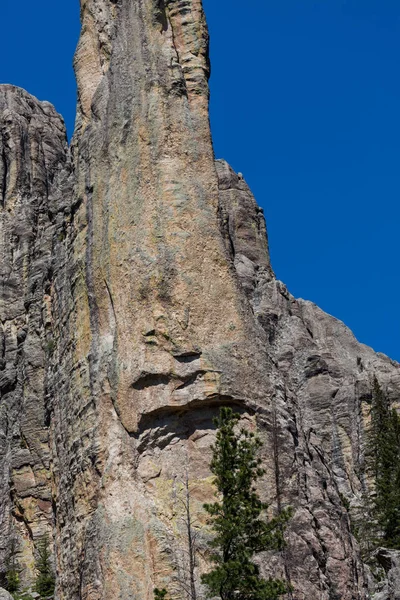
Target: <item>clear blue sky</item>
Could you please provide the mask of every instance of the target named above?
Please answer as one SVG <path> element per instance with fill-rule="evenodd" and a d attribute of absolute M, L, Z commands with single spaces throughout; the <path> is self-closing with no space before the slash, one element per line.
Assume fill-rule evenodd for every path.
<path fill-rule="evenodd" d="M 211 116 L 216 155 L 225 158 L 244 175 L 266 213 L 274 269 L 293 294 L 313 301 L 351 327 L 359 340 L 400 361 L 400 303 L 399 236 L 400 212 L 400 0 L 204 0 L 212 37 Z M 0 81 L 20 85 L 39 98 L 51 101 L 64 116 L 71 134 L 75 113 L 75 85 L 71 64 L 79 30 L 79 0 L 56 2 L 52 0 L 1 0 L 0 19 L 2 23 Z"/>

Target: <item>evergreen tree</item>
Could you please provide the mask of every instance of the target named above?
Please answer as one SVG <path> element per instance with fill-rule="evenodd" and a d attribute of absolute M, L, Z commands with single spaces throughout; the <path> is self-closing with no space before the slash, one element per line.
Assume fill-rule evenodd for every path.
<path fill-rule="evenodd" d="M 9 552 L 6 561 L 6 585 L 7 589 L 11 594 L 15 594 L 19 590 L 20 586 L 20 570 L 17 559 L 18 547 L 17 540 L 13 537 L 11 539 Z"/>
<path fill-rule="evenodd" d="M 210 596 L 219 596 L 223 600 L 275 600 L 288 591 L 288 586 L 279 579 L 263 579 L 260 575 L 259 568 L 252 560 L 255 554 L 262 551 L 282 549 L 284 545 L 283 532 L 285 524 L 290 516 L 290 510 L 282 511 L 278 517 L 268 521 L 261 518 L 261 513 L 267 509 L 267 505 L 261 501 L 254 487 L 256 482 L 264 473 L 256 454 L 261 445 L 260 441 L 254 434 L 242 429 L 234 431 L 241 416 L 228 408 L 221 408 L 219 418 L 213 420 L 218 428 L 216 442 L 213 448 L 213 457 L 211 463 L 211 470 L 215 476 L 215 482 L 220 500 L 204 506 L 209 515 L 216 536 L 210 544 L 213 549 L 211 559 L 214 564 L 213 570 L 202 577 L 202 582 L 207 586 Z"/>
<path fill-rule="evenodd" d="M 167 597 L 168 593 L 166 589 L 165 588 L 159 589 L 160 588 L 155 588 L 154 591 L 154 599 L 157 600 L 167 600 Z"/>
<path fill-rule="evenodd" d="M 368 434 L 367 449 L 367 468 L 374 480 L 375 488 L 371 498 L 372 513 L 378 527 L 381 537 L 379 541 L 388 547 L 400 549 L 400 417 L 396 410 L 391 409 L 389 402 L 375 377 L 374 381 L 371 410 L 371 421 Z"/>
<path fill-rule="evenodd" d="M 391 463 L 391 468 L 387 470 L 386 478 L 391 477 L 389 485 L 384 487 L 388 491 L 382 499 L 381 506 L 385 508 L 381 522 L 384 533 L 385 542 L 388 547 L 400 550 L 400 417 L 397 411 L 394 409 L 390 412 L 389 423 L 391 450 L 388 454 L 387 459 Z"/>
<path fill-rule="evenodd" d="M 37 576 L 35 584 L 35 589 L 41 598 L 47 598 L 53 596 L 55 588 L 55 578 L 51 562 L 50 544 L 48 535 L 44 535 L 38 543 L 36 564 Z"/>

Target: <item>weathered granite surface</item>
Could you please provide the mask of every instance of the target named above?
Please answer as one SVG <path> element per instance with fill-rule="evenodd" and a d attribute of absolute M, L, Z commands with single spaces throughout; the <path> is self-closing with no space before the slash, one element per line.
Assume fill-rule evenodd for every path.
<path fill-rule="evenodd" d="M 46 370 L 52 347 L 52 309 L 53 237 L 57 227 L 58 211 L 62 201 L 60 188 L 64 179 L 68 177 L 67 148 L 63 121 L 49 103 L 40 103 L 21 89 L 5 85 L 0 87 L 0 368 L 0 563 L 3 572 L 11 537 L 18 537 L 23 580 L 32 573 L 34 541 L 46 531 L 51 531 L 53 514 L 51 492 L 49 437 L 48 431 L 50 416 L 48 403 Z"/>
<path fill-rule="evenodd" d="M 287 534 L 288 546 L 282 555 L 259 557 L 266 574 L 272 570 L 291 581 L 294 600 L 366 600 L 376 585 L 361 561 L 359 547 L 350 532 L 349 511 L 357 511 L 366 482 L 363 473 L 365 425 L 374 374 L 394 401 L 400 396 L 400 365 L 358 343 L 345 326 L 310 303 L 293 298 L 271 269 L 264 216 L 242 177 L 235 174 L 224 161 L 214 161 L 208 114 L 208 34 L 200 0 L 81 0 L 82 33 L 75 59 L 79 98 L 71 161 L 62 121 L 48 103 L 40 103 L 18 88 L 0 86 L 1 147 L 0 174 L 1 287 L 0 402 L 0 549 L 4 561 L 11 535 L 21 539 L 25 581 L 32 579 L 34 540 L 47 529 L 54 534 L 58 600 L 151 599 L 154 587 L 175 587 L 185 541 L 181 499 L 187 474 L 192 492 L 192 507 L 199 524 L 199 574 L 206 566 L 205 556 L 209 534 L 202 505 L 213 493 L 209 464 L 214 431 L 212 419 L 222 403 L 241 410 L 244 424 L 259 431 L 264 441 L 263 460 L 267 472 L 259 490 L 274 511 L 289 504 L 296 510 Z"/>
<path fill-rule="evenodd" d="M 0 588 L 0 600 L 13 600 L 13 598 L 10 593 L 6 590 L 2 588 Z"/>
<path fill-rule="evenodd" d="M 373 600 L 400 600 L 400 551 L 389 550 L 384 548 L 381 548 L 376 551 L 376 557 L 377 563 L 381 568 L 385 575 L 379 582 L 375 584 L 375 593 L 373 596 Z"/>

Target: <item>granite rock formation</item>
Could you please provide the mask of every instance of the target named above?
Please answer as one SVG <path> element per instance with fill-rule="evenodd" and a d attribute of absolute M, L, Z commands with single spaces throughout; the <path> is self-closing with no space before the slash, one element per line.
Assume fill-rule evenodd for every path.
<path fill-rule="evenodd" d="M 68 152 L 63 121 L 49 103 L 40 103 L 22 90 L 9 86 L 0 86 L 0 254 L 0 462 L 1 482 L 0 505 L 0 564 L 4 564 L 10 539 L 16 537 L 24 573 L 32 569 L 34 540 L 52 529 L 53 518 L 49 442 L 49 413 L 47 367 L 52 348 L 52 292 L 53 266 L 52 247 L 59 217 L 58 211 L 63 202 L 61 189 L 69 177 Z"/>
<path fill-rule="evenodd" d="M 376 586 L 376 592 L 374 596 L 374 600 L 400 600 L 400 553 L 397 551 L 381 548 L 377 550 L 376 555 L 377 562 L 383 570 L 385 575 L 384 575 Z"/>
<path fill-rule="evenodd" d="M 11 594 L 6 590 L 2 588 L 0 588 L 0 600 L 13 600 L 13 598 Z"/>
<path fill-rule="evenodd" d="M 259 557 L 265 573 L 278 572 L 292 584 L 294 600 L 366 600 L 376 588 L 350 529 L 349 511 L 356 510 L 367 485 L 363 471 L 365 426 L 374 375 L 395 402 L 400 394 L 400 365 L 358 343 L 346 327 L 311 303 L 295 299 L 274 276 L 269 256 L 265 219 L 245 182 L 223 161 L 214 161 L 208 114 L 208 33 L 200 0 L 81 0 L 82 32 L 75 59 L 79 99 L 75 134 L 69 151 L 62 121 L 52 107 L 11 86 L 0 86 L 1 285 L 0 404 L 0 551 L 4 562 L 11 538 L 17 538 L 25 583 L 32 581 L 34 544 L 45 531 L 52 532 L 57 580 L 56 597 L 62 600 L 151 599 L 154 586 L 175 588 L 183 567 L 185 538 L 181 499 L 188 476 L 193 510 L 199 522 L 198 572 L 206 568 L 207 541 L 210 535 L 202 505 L 213 493 L 209 465 L 214 429 L 212 419 L 222 404 L 238 408 L 248 428 L 258 429 L 264 441 L 263 458 L 267 472 L 259 491 L 275 510 L 290 504 L 296 510 L 287 533 L 288 546 L 281 555 Z"/>

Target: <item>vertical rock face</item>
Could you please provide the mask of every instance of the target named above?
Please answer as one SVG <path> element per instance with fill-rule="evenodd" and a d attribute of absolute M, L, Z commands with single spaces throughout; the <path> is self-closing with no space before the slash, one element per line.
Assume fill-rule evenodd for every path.
<path fill-rule="evenodd" d="M 392 399 L 397 399 L 400 385 L 399 365 L 359 344 L 348 329 L 310 303 L 294 299 L 275 278 L 270 263 L 264 215 L 244 181 L 223 161 L 214 161 L 208 114 L 208 37 L 201 0 L 81 0 L 82 33 L 75 59 L 79 97 L 72 174 L 62 121 L 48 104 L 41 104 L 17 88 L 0 86 L 1 142 L 0 150 L 1 222 L 0 459 L 2 482 L 0 494 L 0 549 L 5 557 L 11 536 L 16 535 L 23 545 L 21 557 L 29 581 L 34 540 L 53 525 L 58 599 L 152 598 L 154 586 L 173 588 L 184 561 L 184 534 L 181 499 L 187 476 L 192 487 L 192 506 L 201 526 L 200 547 L 205 552 L 209 533 L 201 505 L 214 494 L 208 465 L 214 432 L 212 420 L 221 404 L 237 407 L 248 428 L 258 429 L 263 440 L 263 459 L 267 472 L 259 491 L 274 511 L 290 503 L 296 510 L 288 531 L 288 547 L 281 556 L 260 557 L 266 576 L 271 569 L 292 583 L 294 599 L 367 599 L 368 583 L 355 540 L 351 535 L 347 503 L 356 509 L 366 484 L 363 477 L 364 425 L 372 378 L 375 374 Z M 199 571 L 205 568 L 203 551 L 199 556 Z"/>
<path fill-rule="evenodd" d="M 96 67 L 102 60 L 88 51 L 90 35 L 100 36 L 100 9 L 96 4 L 82 6 L 84 39 L 79 45 L 76 59 L 80 102 L 80 124 L 74 139 L 76 179 L 74 219 L 67 237 L 69 277 L 62 272 L 56 277 L 54 308 L 57 345 L 54 394 L 57 509 L 57 536 L 59 544 L 60 597 L 147 597 L 171 570 L 179 540 L 169 543 L 172 513 L 176 510 L 175 489 L 187 470 L 191 479 L 202 481 L 210 492 L 208 464 L 212 417 L 221 403 L 255 407 L 271 389 L 262 329 L 254 322 L 249 304 L 243 295 L 220 231 L 218 216 L 219 191 L 208 120 L 208 38 L 200 2 L 123 2 L 111 11 L 114 19 L 109 28 L 109 56 L 102 72 Z M 95 92 L 90 75 L 96 71 L 99 77 Z"/>
<path fill-rule="evenodd" d="M 68 176 L 67 149 L 63 122 L 50 104 L 38 102 L 22 90 L 11 86 L 0 86 L 0 373 L 0 562 L 3 574 L 11 539 L 17 539 L 16 546 L 21 557 L 22 579 L 29 579 L 33 564 L 33 548 L 35 540 L 52 528 L 52 515 L 49 440 L 48 430 L 49 416 L 46 369 L 53 347 L 51 305 L 53 270 L 52 246 L 63 201 L 61 187 Z"/>

